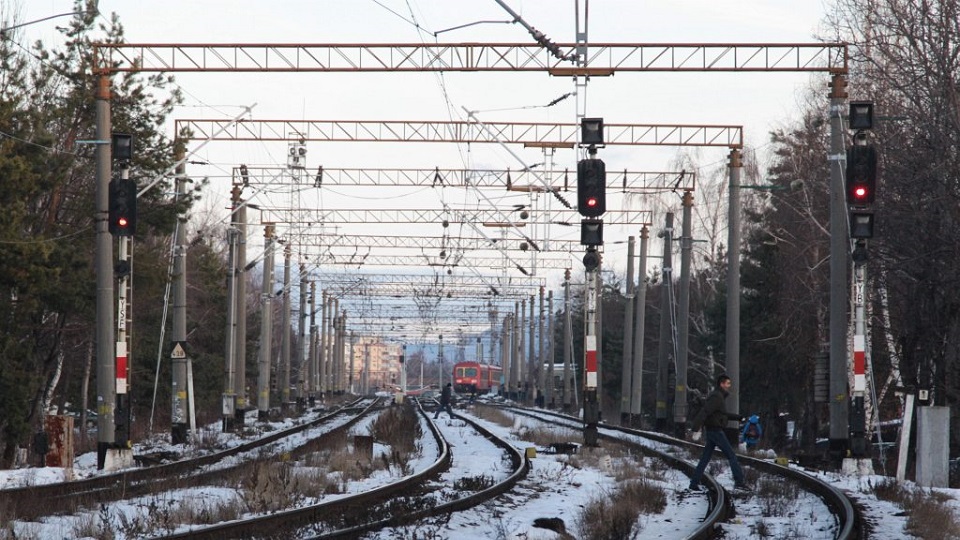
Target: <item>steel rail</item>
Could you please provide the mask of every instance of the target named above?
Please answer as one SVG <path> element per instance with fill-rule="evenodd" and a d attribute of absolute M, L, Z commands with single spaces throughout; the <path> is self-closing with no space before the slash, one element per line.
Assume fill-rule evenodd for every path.
<path fill-rule="evenodd" d="M 16 516 L 36 517 L 38 511 L 45 515 L 70 510 L 81 504 L 99 503 L 122 499 L 141 492 L 155 488 L 171 481 L 183 486 L 192 478 L 203 479 L 203 473 L 198 470 L 237 455 L 255 450 L 325 423 L 356 408 L 365 398 L 361 398 L 309 422 L 271 433 L 265 436 L 222 451 L 168 463 L 127 470 L 80 480 L 0 490 L 0 507 L 4 508 L 4 518 L 12 519 Z M 353 420 L 344 425 L 350 425 L 378 405 L 380 400 L 372 400 Z M 222 474 L 224 468 L 214 474 Z"/>

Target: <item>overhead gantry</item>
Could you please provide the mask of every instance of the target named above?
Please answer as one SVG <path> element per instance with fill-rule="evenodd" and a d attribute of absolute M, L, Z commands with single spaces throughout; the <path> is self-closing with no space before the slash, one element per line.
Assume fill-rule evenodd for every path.
<path fill-rule="evenodd" d="M 618 72 L 826 72 L 832 76 L 831 128 L 836 142 L 839 122 L 833 122 L 846 95 L 847 45 L 840 43 L 785 44 L 690 43 L 686 44 L 646 44 L 600 43 L 559 45 L 564 60 L 558 60 L 538 45 L 526 43 L 374 44 L 136 44 L 94 43 L 94 72 L 99 76 L 97 94 L 97 140 L 110 139 L 110 76 L 122 72 L 424 72 L 450 71 L 473 72 L 536 72 L 579 78 L 613 75 Z M 99 410 L 98 463 L 102 469 L 105 450 L 115 447 L 114 433 L 115 381 L 113 318 L 113 248 L 104 221 L 97 221 L 97 361 Z M 662 130 L 655 128 L 643 133 L 611 132 L 609 137 L 636 141 L 649 137 L 661 144 L 706 142 L 721 143 L 731 149 L 731 167 L 738 167 L 742 137 L 723 130 Z M 402 126 L 339 121 L 335 127 L 342 132 L 318 131 L 328 137 L 385 138 L 426 142 L 434 140 L 439 130 L 462 128 L 440 123 L 423 123 L 406 131 L 391 131 Z M 845 344 L 844 298 L 831 301 L 830 326 L 831 360 L 831 393 L 845 396 Z M 112 176 L 109 145 L 97 144 L 97 213 L 105 216 L 107 209 L 107 184 Z M 843 287 L 844 251 L 839 241 L 831 244 L 831 295 Z M 839 431 L 847 425 L 845 397 L 831 407 L 831 444 L 847 435 Z M 184 364 L 185 335 L 176 323 L 171 345 L 173 362 Z M 737 384 L 739 377 L 739 341 L 729 340 L 727 346 L 728 369 Z M 740 334 L 735 310 L 739 305 L 735 294 L 728 294 L 728 337 Z M 528 146 L 544 146 L 545 132 L 527 125 Z M 840 161 L 831 162 L 831 191 L 842 191 Z M 461 134 L 465 141 L 488 136 L 491 132 L 486 128 Z M 731 260 L 737 259 L 739 240 L 732 231 L 728 250 Z M 519 136 L 518 126 L 484 124 L 496 134 L 500 128 Z M 843 237 L 838 219 L 831 219 L 831 237 Z M 729 291 L 739 291 L 739 282 L 728 284 Z M 557 144 L 568 144 L 575 139 L 567 135 Z M 832 196 L 832 215 L 841 215 L 844 209 L 835 212 L 833 199 L 843 200 Z M 831 156 L 843 149 L 834 141 Z M 740 279 L 731 263 L 731 279 Z M 184 318 L 175 305 L 174 318 Z M 174 369 L 175 402 L 178 375 Z"/>

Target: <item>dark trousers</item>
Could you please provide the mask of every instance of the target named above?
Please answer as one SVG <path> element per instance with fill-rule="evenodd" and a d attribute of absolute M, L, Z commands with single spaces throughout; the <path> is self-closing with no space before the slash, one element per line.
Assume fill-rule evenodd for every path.
<path fill-rule="evenodd" d="M 704 434 L 705 441 L 703 452 L 693 477 L 691 479 L 691 486 L 698 485 L 715 448 L 719 448 L 729 461 L 734 480 L 737 485 L 744 481 L 744 475 L 737 458 L 736 454 L 722 429 L 705 429 Z"/>
<path fill-rule="evenodd" d="M 435 414 L 434 419 L 438 419 L 439 415 L 441 411 L 446 411 L 448 415 L 452 418 L 453 416 L 452 409 L 450 403 L 441 403 L 440 408 L 438 408 Z"/>

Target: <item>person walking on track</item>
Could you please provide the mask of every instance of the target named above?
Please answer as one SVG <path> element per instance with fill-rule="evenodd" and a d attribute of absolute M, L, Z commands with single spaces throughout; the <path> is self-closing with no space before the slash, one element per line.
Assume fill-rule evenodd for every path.
<path fill-rule="evenodd" d="M 729 461 L 735 483 L 735 489 L 748 490 L 749 488 L 744 481 L 744 474 L 740 466 L 736 455 L 723 429 L 729 419 L 741 420 L 738 415 L 727 413 L 725 401 L 732 387 L 732 380 L 726 375 L 720 375 L 717 380 L 717 387 L 707 398 L 702 408 L 692 421 L 691 427 L 694 432 L 704 429 L 704 448 L 695 472 L 690 481 L 690 490 L 701 490 L 700 481 L 707 465 L 715 448 L 719 448 Z"/>
<path fill-rule="evenodd" d="M 451 419 L 453 416 L 451 405 L 452 393 L 452 384 L 448 382 L 443 389 L 440 398 L 440 405 L 435 414 L 434 419 L 438 419 L 439 415 L 441 411 L 446 411 Z"/>

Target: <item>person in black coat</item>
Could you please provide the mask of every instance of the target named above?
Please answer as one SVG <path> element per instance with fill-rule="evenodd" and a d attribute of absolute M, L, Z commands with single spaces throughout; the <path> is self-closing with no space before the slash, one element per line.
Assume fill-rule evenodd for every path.
<path fill-rule="evenodd" d="M 441 410 L 446 411 L 451 418 L 453 417 L 451 405 L 452 393 L 452 384 L 448 382 L 443 389 L 440 398 L 440 408 L 438 408 L 433 419 L 438 419 Z"/>
<path fill-rule="evenodd" d="M 692 421 L 691 428 L 694 432 L 704 429 L 704 449 L 695 472 L 690 481 L 690 490 L 699 490 L 701 478 L 715 448 L 719 448 L 728 460 L 733 474 L 736 489 L 749 489 L 744 480 L 744 474 L 740 466 L 735 452 L 726 436 L 723 429 L 728 420 L 740 420 L 738 415 L 727 413 L 725 400 L 729 393 L 732 386 L 732 380 L 726 375 L 720 375 L 717 380 L 717 387 L 707 398 L 702 408 Z"/>

